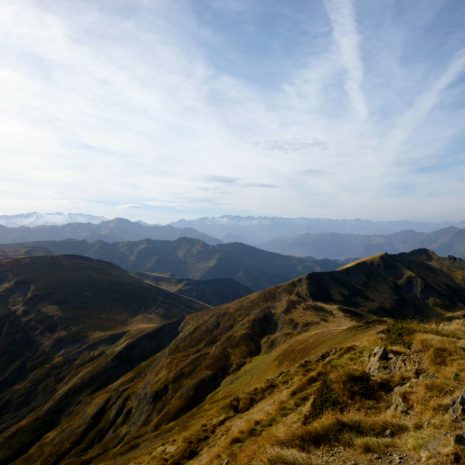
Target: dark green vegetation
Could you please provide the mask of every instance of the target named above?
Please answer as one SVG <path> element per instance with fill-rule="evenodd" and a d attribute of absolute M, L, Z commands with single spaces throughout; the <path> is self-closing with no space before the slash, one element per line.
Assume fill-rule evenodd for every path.
<path fill-rule="evenodd" d="M 340 264 L 330 260 L 318 260 L 311 258 L 297 258 L 264 251 L 244 244 L 237 243 L 210 245 L 197 239 L 181 238 L 174 241 L 164 241 L 146 240 L 129 242 L 111 243 L 100 241 L 90 243 L 77 240 L 40 242 L 21 246 L 46 249 L 55 254 L 77 254 L 114 263 L 132 272 L 139 271 L 159 273 L 171 273 L 177 277 L 198 280 L 208 280 L 222 278 L 231 278 L 254 290 L 269 287 L 313 271 L 324 271 L 336 269 Z"/>
<path fill-rule="evenodd" d="M 245 463 L 282 464 L 327 463 L 324 448 L 341 459 L 333 463 L 374 463 L 370 454 L 401 450 L 412 464 L 438 435 L 444 443 L 445 432 L 456 430 L 446 413 L 463 386 L 465 328 L 460 321 L 465 311 L 465 260 L 442 258 L 424 249 L 407 254 L 381 255 L 356 262 L 336 272 L 316 272 L 224 305 L 199 311 L 192 301 L 144 283 L 109 264 L 76 257 L 37 257 L 0 261 L 0 290 L 2 301 L 2 347 L 1 372 L 12 373 L 1 384 L 0 463 L 49 465 L 108 464 L 178 464 Z M 366 373 L 367 357 L 380 343 L 389 347 L 378 366 Z M 37 278 L 38 264 L 60 262 L 56 271 Z M 100 293 L 108 295 L 108 303 L 91 304 Z M 111 283 L 113 274 L 125 291 L 120 295 Z M 83 287 L 75 291 L 73 281 L 80 279 Z M 94 290 L 93 280 L 102 283 Z M 395 322 L 404 321 L 401 331 Z"/>

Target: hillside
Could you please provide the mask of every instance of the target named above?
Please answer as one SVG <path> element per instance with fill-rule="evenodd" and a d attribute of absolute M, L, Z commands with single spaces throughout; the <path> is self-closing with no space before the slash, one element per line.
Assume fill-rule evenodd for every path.
<path fill-rule="evenodd" d="M 219 463 L 288 464 L 333 463 L 418 463 L 424 449 L 435 459 L 434 441 L 440 436 L 437 448 L 442 458 L 453 459 L 453 433 L 461 426 L 448 412 L 451 403 L 459 395 L 465 381 L 462 377 L 465 328 L 460 321 L 447 323 L 465 312 L 465 260 L 441 258 L 425 249 L 406 254 L 374 256 L 348 265 L 338 271 L 326 273 L 317 272 L 221 306 L 190 314 L 177 327 L 179 332 L 165 339 L 164 347 L 109 383 L 88 384 L 73 397 L 67 396 L 70 409 L 49 417 L 54 407 L 71 387 L 59 376 L 51 382 L 55 389 L 47 406 L 35 404 L 19 414 L 16 408 L 9 424 L 0 435 L 0 464 L 142 464 L 183 463 L 202 464 Z M 3 406 L 21 402 L 14 389 L 5 389 L 2 395 Z M 369 364 L 367 357 L 379 343 L 389 347 L 370 359 Z M 77 379 L 74 366 L 69 366 L 66 380 Z M 404 326 L 393 323 L 389 316 L 399 320 L 411 319 Z M 433 318 L 444 321 L 439 327 L 426 323 Z M 164 335 L 168 334 L 167 323 L 156 328 Z M 443 364 L 444 356 L 448 360 L 452 371 Z"/>
<path fill-rule="evenodd" d="M 36 241 L 52 241 L 70 239 L 94 241 L 103 240 L 110 242 L 125 241 L 135 241 L 144 239 L 173 240 L 182 237 L 190 237 L 200 239 L 208 243 L 215 244 L 221 241 L 191 228 L 176 228 L 172 226 L 149 225 L 120 218 L 95 223 L 87 222 L 77 222 L 58 225 L 43 225 L 31 227 L 27 226 L 9 227 L 0 224 L 0 244 L 9 244 Z"/>
<path fill-rule="evenodd" d="M 231 278 L 223 278 L 204 280 L 178 279 L 171 275 L 163 274 L 140 272 L 135 274 L 142 279 L 150 282 L 162 288 L 181 295 L 192 298 L 212 306 L 220 305 L 243 297 L 253 292 L 250 288 Z"/>
<path fill-rule="evenodd" d="M 340 264 L 330 260 L 318 260 L 311 258 L 298 258 L 269 252 L 238 243 L 210 245 L 202 241 L 188 238 L 181 238 L 174 241 L 161 241 L 149 240 L 114 243 L 99 241 L 89 243 L 85 241 L 51 241 L 22 244 L 23 247 L 40 247 L 56 254 L 77 254 L 111 262 L 132 272 L 171 273 L 181 279 L 205 280 L 231 278 L 254 290 L 261 289 L 275 285 L 312 271 L 323 271 L 336 269 Z"/>
<path fill-rule="evenodd" d="M 75 256 L 45 256 L 0 260 L 0 407 L 1 411 L 0 432 L 4 432 L 28 415 L 37 417 L 33 424 L 35 432 L 23 443 L 20 435 L 15 439 L 22 446 L 45 432 L 65 415 L 82 396 L 102 389 L 166 346 L 177 334 L 177 329 L 185 315 L 206 308 L 202 304 L 148 284 L 134 277 L 112 264 Z M 8 450 L 1 446 L 2 453 Z"/>
<path fill-rule="evenodd" d="M 331 259 L 344 259 L 350 257 L 362 257 L 383 252 L 394 253 L 404 252 L 418 248 L 428 248 L 442 255 L 453 255 L 465 258 L 465 229 L 450 227 L 441 230 L 425 233 L 409 230 L 386 235 L 363 235 L 330 233 L 312 234 L 308 233 L 300 235 L 275 238 L 260 245 L 264 249 L 279 253 L 287 254 L 304 257 L 308 255 L 316 257 L 327 257 Z"/>

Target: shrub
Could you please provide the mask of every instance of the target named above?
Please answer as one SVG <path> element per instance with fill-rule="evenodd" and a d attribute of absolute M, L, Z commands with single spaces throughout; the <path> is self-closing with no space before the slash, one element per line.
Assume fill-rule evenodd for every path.
<path fill-rule="evenodd" d="M 373 381 L 367 373 L 357 369 L 356 370 L 344 369 L 335 373 L 328 378 L 324 378 L 315 392 L 315 396 L 309 411 L 304 418 L 304 423 L 308 423 L 320 417 L 326 412 L 334 410 L 342 411 L 351 405 L 358 402 L 366 400 L 373 400 L 377 398 L 379 391 L 377 383 Z"/>
<path fill-rule="evenodd" d="M 412 345 L 414 332 L 413 328 L 407 325 L 403 322 L 397 322 L 387 327 L 384 331 L 384 342 L 386 345 L 395 346 L 405 347 L 410 349 Z"/>

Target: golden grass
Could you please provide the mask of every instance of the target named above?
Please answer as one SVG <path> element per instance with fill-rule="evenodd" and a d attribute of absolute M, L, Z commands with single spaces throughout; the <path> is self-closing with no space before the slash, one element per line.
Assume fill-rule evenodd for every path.
<path fill-rule="evenodd" d="M 312 465 L 313 462 L 308 454 L 293 448 L 274 446 L 268 446 L 263 452 L 263 454 L 256 458 L 253 464 L 256 465 Z"/>

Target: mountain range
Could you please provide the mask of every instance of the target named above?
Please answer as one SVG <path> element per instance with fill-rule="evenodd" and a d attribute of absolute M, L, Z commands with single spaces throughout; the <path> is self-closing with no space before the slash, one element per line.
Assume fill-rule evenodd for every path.
<path fill-rule="evenodd" d="M 74 213 L 52 212 L 47 213 L 35 212 L 26 213 L 11 215 L 0 215 L 0 225 L 11 227 L 27 226 L 31 227 L 47 225 L 62 225 L 70 223 L 90 223 L 97 224 L 108 220 L 104 217 L 80 213 Z"/>
<path fill-rule="evenodd" d="M 175 277 L 199 280 L 209 280 L 221 278 L 231 278 L 253 290 L 266 288 L 312 271 L 322 271 L 333 270 L 340 266 L 339 262 L 324 259 L 300 258 L 268 252 L 248 245 L 237 243 L 210 245 L 200 240 L 188 238 L 180 238 L 173 241 L 161 241 L 149 240 L 111 243 L 102 241 L 91 242 L 74 240 L 60 241 L 46 241 L 0 247 L 0 256 L 23 254 L 29 255 L 60 254 L 75 254 L 111 262 L 131 272 L 172 273 Z"/>
<path fill-rule="evenodd" d="M 64 228 L 40 229 L 36 231 L 19 230 L 4 234 L 5 239 L 0 238 L 0 243 L 35 240 L 86 239 L 94 240 L 99 239 L 111 241 L 118 240 L 135 240 L 147 238 L 158 239 L 174 239 L 181 236 L 198 238 L 212 243 L 225 242 L 241 242 L 253 245 L 258 245 L 284 236 L 289 237 L 309 233 L 313 234 L 330 233 L 368 235 L 384 235 L 409 230 L 420 232 L 430 232 L 452 226 L 465 229 L 465 221 L 422 222 L 401 220 L 393 221 L 376 221 L 360 219 L 294 218 L 240 216 L 228 215 L 175 221 L 166 226 L 138 221 L 133 222 L 119 218 L 110 221 L 104 217 L 79 213 L 67 213 L 59 212 L 47 213 L 32 212 L 14 215 L 0 215 L 0 225 L 12 228 L 24 226 L 35 228 L 39 226 L 62 226 L 80 222 L 80 226 L 68 226 Z M 100 223 L 105 223 L 100 227 L 91 227 Z"/>
<path fill-rule="evenodd" d="M 328 463 L 322 460 L 327 449 L 337 463 L 346 463 L 358 456 L 370 463 L 372 450 L 380 451 L 376 463 L 391 463 L 385 449 L 395 445 L 385 432 L 395 436 L 395 443 L 416 455 L 414 425 L 424 418 L 424 402 L 440 389 L 434 374 L 425 371 L 430 366 L 442 371 L 444 353 L 429 344 L 444 341 L 450 363 L 455 363 L 455 326 L 428 329 L 427 322 L 463 318 L 465 311 L 465 260 L 440 257 L 427 249 L 395 255 L 381 254 L 351 263 L 337 271 L 312 273 L 221 306 L 202 310 L 198 303 L 146 283 L 107 263 L 77 256 L 44 256 L 0 260 L 0 382 L 0 464 L 24 465 L 148 464 L 187 463 L 202 465 L 212 463 Z M 421 332 L 413 352 L 399 348 L 392 354 L 400 371 L 396 376 L 372 377 L 359 368 L 375 345 L 391 340 L 399 347 L 410 333 L 390 329 L 390 320 L 417 320 L 416 330 Z M 409 415 L 384 413 L 396 388 L 404 388 L 403 402 L 409 402 L 409 392 L 415 392 L 417 405 L 410 406 Z M 437 406 L 429 427 L 436 436 L 447 419 L 447 411 Z M 460 372 L 449 383 L 441 401 L 447 404 L 460 392 Z M 404 387 L 408 375 L 418 378 Z M 415 362 L 425 352 L 425 364 Z M 279 452 L 281 459 L 264 459 Z"/>
<path fill-rule="evenodd" d="M 430 222 L 398 221 L 373 221 L 362 219 L 336 219 L 314 218 L 292 218 L 241 216 L 226 215 L 218 217 L 206 217 L 189 220 L 180 220 L 170 223 L 176 227 L 189 227 L 218 238 L 226 242 L 241 242 L 256 245 L 284 236 L 294 236 L 309 233 L 315 234 L 326 233 L 353 234 L 371 234 L 390 234 L 401 231 L 410 230 L 421 232 L 430 232 L 450 226 L 465 227 L 465 221 L 459 222 Z"/>
<path fill-rule="evenodd" d="M 190 237 L 200 239 L 208 243 L 215 244 L 221 241 L 191 228 L 178 228 L 168 225 L 149 225 L 138 222 L 134 222 L 121 218 L 96 223 L 86 222 L 76 222 L 59 225 L 44 225 L 31 227 L 27 226 L 9 227 L 0 225 L 0 243 L 5 244 L 34 241 L 46 241 L 70 239 L 87 240 L 91 241 L 100 240 L 111 242 L 150 239 L 172 240 L 181 237 Z"/>
<path fill-rule="evenodd" d="M 387 235 L 364 235 L 331 233 L 311 234 L 305 234 L 289 237 L 282 237 L 271 240 L 260 245 L 264 249 L 280 253 L 298 256 L 305 256 L 310 255 L 318 258 L 327 257 L 333 259 L 343 259 L 351 257 L 362 257 L 383 252 L 398 253 L 418 248 L 429 248 L 442 255 L 454 255 L 460 257 L 465 257 L 465 230 L 454 227 L 450 227 L 427 233 L 412 231 L 402 231 Z"/>

